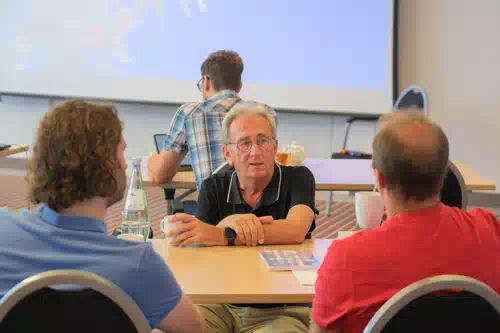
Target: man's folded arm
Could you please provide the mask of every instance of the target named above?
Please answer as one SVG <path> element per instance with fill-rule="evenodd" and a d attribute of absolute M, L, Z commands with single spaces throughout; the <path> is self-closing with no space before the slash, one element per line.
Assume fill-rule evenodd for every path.
<path fill-rule="evenodd" d="M 271 224 L 263 224 L 265 237 L 264 244 L 300 244 L 304 241 L 306 236 L 309 231 L 315 216 L 313 211 L 309 206 L 300 204 L 291 208 L 287 215 L 286 219 L 274 220 Z"/>

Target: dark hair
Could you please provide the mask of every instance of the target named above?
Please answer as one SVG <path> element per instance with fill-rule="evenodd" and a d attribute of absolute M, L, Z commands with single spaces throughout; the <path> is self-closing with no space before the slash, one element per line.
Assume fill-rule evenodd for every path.
<path fill-rule="evenodd" d="M 373 143 L 373 157 L 372 164 L 384 177 L 390 190 L 400 195 L 403 200 L 413 200 L 422 201 L 440 193 L 443 186 L 444 178 L 446 174 L 449 155 L 449 145 L 447 137 L 439 126 L 422 115 L 408 115 L 398 117 L 386 125 L 375 137 Z M 410 134 L 414 137 L 407 140 L 406 134 Z M 427 142 L 422 143 L 419 139 L 425 137 Z"/>
<path fill-rule="evenodd" d="M 236 52 L 227 50 L 221 50 L 213 53 L 201 64 L 201 72 L 202 76 L 207 75 L 211 81 L 215 90 L 218 91 L 226 89 L 237 91 L 241 88 L 241 77 L 244 66 L 241 57 Z"/>
<path fill-rule="evenodd" d="M 32 156 L 29 160 L 27 178 L 30 199 L 34 204 L 45 203 L 52 209 L 56 211 L 69 207 L 76 202 L 98 196 L 107 197 L 116 192 L 118 185 L 113 173 L 120 166 L 117 157 L 117 148 L 122 136 L 122 125 L 114 105 L 101 105 L 93 104 L 80 100 L 75 100 L 63 103 L 48 111 L 42 119 L 38 129 Z"/>

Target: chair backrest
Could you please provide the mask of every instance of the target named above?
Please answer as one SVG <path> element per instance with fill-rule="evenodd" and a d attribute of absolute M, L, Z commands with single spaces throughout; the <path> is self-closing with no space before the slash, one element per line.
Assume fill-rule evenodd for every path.
<path fill-rule="evenodd" d="M 421 86 L 417 85 L 411 85 L 405 89 L 399 96 L 396 101 L 394 105 L 394 111 L 411 108 L 418 108 L 423 110 L 425 114 L 428 114 L 428 100 L 427 95 L 425 91 Z"/>
<path fill-rule="evenodd" d="M 140 333 L 152 331 L 144 315 L 136 304 L 129 296 L 113 283 L 93 273 L 75 270 L 54 270 L 37 274 L 26 279 L 14 286 L 0 301 L 0 332 L 27 332 L 34 331 L 55 333 L 60 332 L 135 332 Z"/>
<path fill-rule="evenodd" d="M 448 170 L 445 178 L 443 187 L 441 193 L 441 201 L 448 206 L 457 207 L 462 209 L 466 209 L 468 204 L 468 193 L 466 185 L 463 177 L 457 167 L 450 161 L 448 163 Z"/>
<path fill-rule="evenodd" d="M 481 327 L 496 327 L 495 332 L 500 326 L 500 295 L 484 283 L 470 277 L 455 275 L 440 275 L 418 281 L 401 290 L 387 301 L 375 314 L 364 329 L 363 333 L 418 332 L 468 332 L 482 331 Z"/>

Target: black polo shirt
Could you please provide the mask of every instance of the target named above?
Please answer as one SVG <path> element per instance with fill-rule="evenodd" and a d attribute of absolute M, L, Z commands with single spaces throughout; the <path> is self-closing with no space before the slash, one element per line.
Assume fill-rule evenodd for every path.
<path fill-rule="evenodd" d="M 217 225 L 221 220 L 230 215 L 251 213 L 257 216 L 271 216 L 275 219 L 286 219 L 289 210 L 296 205 L 305 205 L 311 208 L 315 215 L 319 214 L 315 207 L 315 182 L 314 177 L 310 170 L 304 166 L 290 167 L 275 164 L 273 177 L 265 189 L 261 200 L 254 209 L 243 200 L 240 192 L 238 178 L 234 168 L 228 167 L 211 176 L 203 181 L 198 197 L 197 218 L 211 225 Z M 234 304 L 233 305 L 245 307 L 268 308 L 281 307 L 287 304 Z M 314 219 L 306 238 L 310 238 L 315 226 Z M 302 304 L 289 304 L 295 306 Z"/>
<path fill-rule="evenodd" d="M 290 209 L 297 205 L 305 205 L 311 208 L 315 215 L 319 213 L 315 207 L 315 182 L 313 174 L 305 166 L 289 167 L 275 164 L 273 177 L 265 189 L 261 200 L 254 209 L 243 200 L 240 192 L 238 178 L 234 168 L 226 168 L 204 180 L 201 187 L 198 198 L 197 218 L 211 225 L 216 225 L 224 218 L 231 215 L 252 213 L 259 217 L 271 215 L 275 219 L 285 219 Z M 308 239 L 315 226 L 314 219 L 307 236 Z"/>

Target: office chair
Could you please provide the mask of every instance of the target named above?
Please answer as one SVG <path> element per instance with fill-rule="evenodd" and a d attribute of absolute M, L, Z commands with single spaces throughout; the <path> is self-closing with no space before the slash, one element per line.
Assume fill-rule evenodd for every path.
<path fill-rule="evenodd" d="M 396 112 L 399 110 L 402 110 L 410 108 L 415 108 L 423 110 L 424 114 L 427 115 L 428 113 L 428 100 L 427 95 L 425 91 L 421 86 L 417 85 L 410 85 L 401 93 L 394 104 L 393 111 Z"/>
<path fill-rule="evenodd" d="M 113 283 L 93 273 L 75 270 L 54 270 L 37 274 L 26 279 L 14 286 L 0 301 L 0 332 L 49 332 L 53 333 L 66 332 L 119 332 L 150 333 L 151 329 L 144 315 L 137 305 L 129 296 Z"/>
<path fill-rule="evenodd" d="M 386 302 L 375 314 L 364 329 L 363 333 L 385 333 L 400 332 L 411 333 L 416 332 L 420 333 L 425 332 L 452 332 L 456 333 L 467 332 L 497 332 L 500 328 L 500 295 L 484 283 L 470 277 L 455 275 L 442 275 L 423 279 L 408 286 L 397 293 Z"/>
<path fill-rule="evenodd" d="M 457 167 L 450 161 L 448 163 L 448 170 L 446 175 L 441 193 L 441 201 L 445 204 L 449 206 L 456 207 L 463 209 L 467 209 L 468 201 L 468 193 L 466 185 L 463 177 Z"/>

